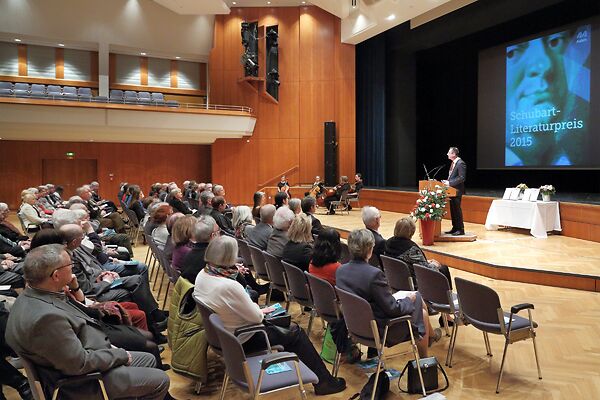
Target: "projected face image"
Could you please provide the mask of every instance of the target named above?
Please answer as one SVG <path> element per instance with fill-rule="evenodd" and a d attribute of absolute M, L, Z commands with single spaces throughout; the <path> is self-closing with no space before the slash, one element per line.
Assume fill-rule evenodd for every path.
<path fill-rule="evenodd" d="M 558 32 L 506 47 L 506 141 L 505 166 L 561 166 L 584 165 L 589 159 L 587 124 L 589 116 L 590 82 L 591 71 L 589 65 L 591 34 L 591 25 L 582 25 L 575 29 Z"/>
<path fill-rule="evenodd" d="M 559 116 L 562 108 L 562 101 L 565 97 L 567 92 L 567 84 L 563 60 L 563 55 L 568 44 L 570 36 L 568 30 L 508 47 L 506 55 L 507 63 L 507 108 L 513 112 L 520 113 L 527 113 L 527 115 L 517 116 L 518 119 L 528 119 L 528 123 L 548 122 Z M 539 112 L 535 112 L 536 108 Z"/>

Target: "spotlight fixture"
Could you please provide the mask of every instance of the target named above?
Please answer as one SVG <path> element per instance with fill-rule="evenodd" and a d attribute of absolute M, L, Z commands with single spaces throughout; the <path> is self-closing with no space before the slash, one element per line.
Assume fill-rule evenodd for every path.
<path fill-rule="evenodd" d="M 141 52 L 140 54 L 141 56 L 145 56 L 148 54 L 145 52 Z"/>
<path fill-rule="evenodd" d="M 232 5 L 236 5 L 238 3 L 234 1 L 233 0 Z"/>
<path fill-rule="evenodd" d="M 21 42 L 22 40 L 18 38 L 15 38 L 14 41 L 17 42 Z"/>
<path fill-rule="evenodd" d="M 61 43 L 58 43 L 58 46 L 61 47 L 65 47 L 65 44 Z"/>
<path fill-rule="evenodd" d="M 177 59 L 178 59 L 182 58 L 179 56 L 174 57 Z"/>
<path fill-rule="evenodd" d="M 267 1 L 267 4 L 270 5 L 271 3 L 271 1 Z"/>
<path fill-rule="evenodd" d="M 386 20 L 391 21 L 395 19 L 397 17 L 393 14 L 392 14 L 388 16 L 387 15 Z"/>

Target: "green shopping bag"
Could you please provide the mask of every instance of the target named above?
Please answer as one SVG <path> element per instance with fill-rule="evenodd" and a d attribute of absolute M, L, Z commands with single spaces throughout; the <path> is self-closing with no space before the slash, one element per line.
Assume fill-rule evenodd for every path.
<path fill-rule="evenodd" d="M 335 359 L 336 351 L 336 346 L 335 342 L 332 337 L 330 327 L 328 326 L 323 340 L 322 349 L 320 355 L 321 358 L 328 363 L 333 364 Z"/>

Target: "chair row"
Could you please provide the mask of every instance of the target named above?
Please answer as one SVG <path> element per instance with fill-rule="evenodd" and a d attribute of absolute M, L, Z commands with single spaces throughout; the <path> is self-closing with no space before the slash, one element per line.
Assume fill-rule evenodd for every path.
<path fill-rule="evenodd" d="M 172 100 L 165 100 L 163 93 L 157 92 L 139 92 L 133 91 L 111 90 L 109 99 L 105 96 L 94 96 L 92 92 L 91 88 L 53 85 L 35 84 L 31 84 L 19 82 L 14 83 L 1 81 L 0 84 L 0 96 L 5 97 L 30 98 L 64 100 L 107 103 L 133 104 L 174 107 L 179 107 L 179 102 Z"/>
<path fill-rule="evenodd" d="M 163 93 L 142 91 L 138 92 L 130 90 L 126 91 L 114 89 L 110 91 L 110 102 L 112 103 L 135 104 L 152 105 L 174 107 L 179 107 L 179 102 L 172 100 L 165 100 Z"/>

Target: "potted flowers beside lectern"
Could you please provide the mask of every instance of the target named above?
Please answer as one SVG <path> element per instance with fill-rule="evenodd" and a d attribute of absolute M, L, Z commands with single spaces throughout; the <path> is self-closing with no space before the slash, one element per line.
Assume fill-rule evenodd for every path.
<path fill-rule="evenodd" d="M 520 191 L 519 194 L 518 199 L 521 200 L 526 189 L 528 189 L 528 186 L 524 183 L 520 183 L 520 184 L 516 186 L 519 190 Z"/>
<path fill-rule="evenodd" d="M 556 189 L 551 185 L 544 185 L 540 187 L 540 192 L 542 195 L 542 200 L 545 202 L 551 201 L 551 195 L 553 195 L 556 193 Z"/>
<path fill-rule="evenodd" d="M 434 241 L 434 229 L 436 221 L 441 221 L 444 215 L 446 214 L 445 207 L 447 200 L 447 189 L 436 184 L 435 191 L 422 190 L 419 194 L 420 196 L 415 205 L 410 215 L 415 219 L 420 220 L 421 230 L 423 245 L 433 245 Z"/>

